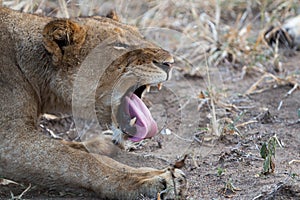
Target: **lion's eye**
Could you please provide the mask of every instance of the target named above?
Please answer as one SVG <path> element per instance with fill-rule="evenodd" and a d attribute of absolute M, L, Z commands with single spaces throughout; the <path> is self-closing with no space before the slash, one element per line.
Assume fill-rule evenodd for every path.
<path fill-rule="evenodd" d="M 116 43 L 112 46 L 116 49 L 119 50 L 123 50 L 128 48 L 130 46 L 128 44 L 122 43 Z"/>

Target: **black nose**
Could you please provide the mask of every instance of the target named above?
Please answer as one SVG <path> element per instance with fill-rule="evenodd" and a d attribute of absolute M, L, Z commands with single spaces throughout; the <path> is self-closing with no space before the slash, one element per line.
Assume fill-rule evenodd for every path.
<path fill-rule="evenodd" d="M 155 61 L 153 61 L 154 64 L 162 69 L 167 73 L 169 73 L 169 72 L 171 69 L 173 63 L 167 62 L 162 62 L 162 63 Z"/>

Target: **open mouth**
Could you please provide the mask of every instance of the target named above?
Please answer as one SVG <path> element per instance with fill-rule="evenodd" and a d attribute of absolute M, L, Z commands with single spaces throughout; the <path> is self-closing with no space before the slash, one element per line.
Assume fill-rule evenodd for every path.
<path fill-rule="evenodd" d="M 140 141 L 146 138 L 150 138 L 157 134 L 158 130 L 157 124 L 153 118 L 149 110 L 145 104 L 142 100 L 143 93 L 146 91 L 149 92 L 151 85 L 143 85 L 134 90 L 130 90 L 126 93 L 122 99 L 121 104 L 119 108 L 119 112 L 118 118 L 120 129 L 127 135 L 130 140 L 135 142 Z M 160 82 L 157 86 L 160 91 L 162 85 Z"/>

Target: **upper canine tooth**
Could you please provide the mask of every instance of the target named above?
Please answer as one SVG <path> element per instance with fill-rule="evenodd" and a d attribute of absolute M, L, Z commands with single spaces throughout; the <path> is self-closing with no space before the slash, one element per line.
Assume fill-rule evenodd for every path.
<path fill-rule="evenodd" d="M 137 118 L 135 117 L 131 119 L 129 123 L 130 126 L 134 126 L 136 122 Z"/>
<path fill-rule="evenodd" d="M 159 91 L 160 90 L 162 89 L 162 83 L 158 83 L 157 86 Z"/>
<path fill-rule="evenodd" d="M 150 88 L 151 86 L 150 85 L 146 85 L 146 91 L 149 92 L 150 92 Z"/>

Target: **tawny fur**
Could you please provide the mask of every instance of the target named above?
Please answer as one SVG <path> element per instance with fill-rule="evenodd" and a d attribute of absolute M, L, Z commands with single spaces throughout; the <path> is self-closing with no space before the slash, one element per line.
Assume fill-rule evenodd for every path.
<path fill-rule="evenodd" d="M 46 17 L 21 13 L 5 8 L 0 8 L 0 44 L 1 48 L 0 57 L 0 102 L 1 106 L 0 127 L 0 176 L 19 182 L 30 183 L 39 187 L 58 190 L 88 191 L 106 199 L 134 199 L 142 195 L 156 198 L 158 193 L 167 188 L 174 188 L 174 183 L 178 195 L 183 195 L 186 187 L 186 180 L 183 173 L 177 169 L 173 171 L 169 169 L 158 170 L 150 168 L 133 168 L 122 164 L 104 155 L 94 154 L 73 148 L 58 141 L 49 138 L 38 131 L 37 126 L 39 116 L 44 113 L 67 113 L 72 114 L 72 93 L 77 71 L 84 60 L 97 45 L 111 36 L 115 36 L 143 41 L 144 49 L 129 51 L 120 57 L 105 69 L 104 76 L 100 79 L 96 94 L 96 111 L 99 122 L 103 125 L 118 125 L 116 120 L 111 115 L 111 105 L 106 101 L 112 97 L 112 89 L 117 79 L 127 73 L 131 73 L 138 77 L 142 84 L 161 82 L 167 79 L 166 71 L 154 65 L 153 60 L 157 63 L 169 62 L 172 58 L 168 52 L 151 43 L 144 40 L 135 27 L 125 25 L 115 20 L 102 17 L 80 18 L 68 20 L 59 20 Z M 174 197 L 174 189 L 170 189 L 164 197 Z M 111 56 L 121 50 L 112 46 L 110 50 Z M 124 84 L 124 93 L 132 84 L 128 79 L 129 85 Z"/>

